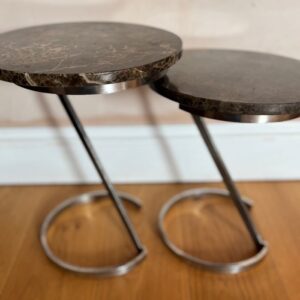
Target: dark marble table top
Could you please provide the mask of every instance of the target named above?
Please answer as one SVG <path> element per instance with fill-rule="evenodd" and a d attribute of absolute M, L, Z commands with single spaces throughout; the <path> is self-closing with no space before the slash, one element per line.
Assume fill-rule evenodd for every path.
<path fill-rule="evenodd" d="M 254 52 L 227 50 L 184 50 L 183 58 L 175 66 L 171 68 L 166 76 L 154 83 L 153 88 L 159 93 L 180 103 L 182 108 L 200 115 L 226 120 L 232 120 L 233 115 L 296 115 L 300 113 L 300 61 L 280 56 Z"/>
<path fill-rule="evenodd" d="M 90 22 L 86 23 L 65 23 L 31 27 L 0 34 L 0 80 L 8 81 L 26 87 L 79 87 L 93 85 L 101 85 L 124 82 L 138 79 L 146 83 L 156 77 L 171 66 L 180 58 L 182 43 L 180 38 L 174 34 L 167 31 L 145 26 L 123 23 Z"/>

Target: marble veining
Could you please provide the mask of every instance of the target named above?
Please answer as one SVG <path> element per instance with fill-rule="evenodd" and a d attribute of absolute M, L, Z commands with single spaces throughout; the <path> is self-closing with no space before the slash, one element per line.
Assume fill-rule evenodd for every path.
<path fill-rule="evenodd" d="M 159 93 L 180 103 L 181 106 L 193 111 L 205 112 L 218 115 L 222 114 L 255 115 L 273 115 L 300 114 L 300 61 L 298 60 L 276 55 L 247 51 L 207 49 L 184 50 L 182 59 L 168 71 L 167 75 L 154 83 L 153 88 Z"/>
<path fill-rule="evenodd" d="M 146 26 L 122 23 L 100 22 L 87 22 L 85 23 L 64 23 L 31 27 L 0 34 L 0 79 L 24 86 L 39 87 L 77 87 L 108 84 L 140 79 L 146 82 L 157 76 L 160 72 L 164 71 L 177 62 L 181 55 L 182 41 L 177 35 L 164 30 Z"/>

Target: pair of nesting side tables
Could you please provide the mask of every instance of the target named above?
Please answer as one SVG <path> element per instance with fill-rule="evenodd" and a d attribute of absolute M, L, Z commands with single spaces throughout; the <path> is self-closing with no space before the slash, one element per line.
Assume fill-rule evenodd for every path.
<path fill-rule="evenodd" d="M 58 24 L 39 26 L 8 32 L 0 35 L 0 79 L 37 92 L 52 93 L 57 95 L 89 156 L 106 190 L 83 194 L 67 200 L 52 210 L 45 219 L 40 229 L 40 238 L 43 249 L 50 260 L 67 270 L 81 273 L 107 276 L 125 274 L 143 260 L 147 253 L 132 224 L 122 201 L 127 201 L 139 208 L 139 203 L 133 196 L 116 191 L 104 169 L 81 122 L 67 95 L 107 94 L 150 83 L 155 91 L 169 99 L 177 101 L 181 109 L 191 114 L 225 183 L 227 190 L 212 189 L 190 190 L 177 195 L 165 204 L 159 215 L 159 228 L 164 242 L 177 255 L 200 266 L 216 271 L 236 273 L 258 263 L 267 254 L 267 245 L 259 234 L 248 213 L 251 202 L 240 195 L 215 146 L 202 118 L 205 117 L 236 122 L 268 122 L 288 120 L 300 116 L 300 88 L 298 82 L 300 75 L 300 61 L 273 55 L 252 52 L 225 50 L 186 50 L 181 61 L 182 43 L 180 38 L 174 34 L 160 29 L 140 25 L 102 22 Z M 178 248 L 168 237 L 163 225 L 164 216 L 175 204 L 189 197 L 200 199 L 207 195 L 219 195 L 232 199 L 242 218 L 257 248 L 257 255 L 242 261 L 224 264 L 205 261 L 191 255 Z M 136 249 L 137 255 L 126 263 L 107 267 L 87 267 L 71 264 L 58 257 L 48 245 L 47 234 L 49 227 L 60 213 L 73 206 L 101 200 L 106 196 L 110 197 L 121 218 Z"/>

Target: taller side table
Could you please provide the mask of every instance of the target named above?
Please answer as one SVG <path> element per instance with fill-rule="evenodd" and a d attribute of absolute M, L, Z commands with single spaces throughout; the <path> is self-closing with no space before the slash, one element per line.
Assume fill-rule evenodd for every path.
<path fill-rule="evenodd" d="M 186 260 L 214 271 L 236 273 L 246 269 L 258 263 L 266 256 L 268 246 L 259 233 L 248 212 L 251 202 L 245 198 L 242 198 L 231 177 L 207 129 L 203 117 L 235 122 L 265 123 L 292 119 L 300 116 L 300 88 L 299 84 L 300 72 L 300 61 L 275 55 L 255 52 L 231 50 L 201 49 L 185 51 L 182 60 L 171 69 L 165 77 L 155 82 L 153 86 L 156 91 L 162 95 L 179 103 L 179 107 L 186 112 L 190 113 L 222 177 L 227 190 L 213 189 L 198 189 L 186 191 L 173 197 L 161 210 L 159 218 L 159 226 L 162 237 L 167 246 L 176 254 Z M 164 217 L 174 205 L 189 198 L 202 199 L 208 195 L 215 195 L 231 198 L 242 218 L 256 247 L 257 251 L 255 255 L 244 260 L 230 263 L 220 263 L 205 260 L 187 253 L 174 244 L 169 238 L 163 224 Z"/>
<path fill-rule="evenodd" d="M 124 206 L 122 200 L 128 201 L 139 208 L 140 205 L 135 198 L 127 194 L 116 191 L 103 167 L 89 138 L 67 95 L 78 95 L 111 93 L 146 84 L 163 76 L 168 68 L 178 61 L 181 55 L 182 45 L 181 39 L 174 34 L 160 29 L 145 26 L 130 24 L 102 22 L 89 22 L 85 23 L 68 23 L 47 25 L 27 28 L 9 32 L 0 35 L 0 79 L 37 92 L 52 93 L 57 95 L 106 189 L 106 191 L 83 194 L 65 201 L 50 212 L 43 222 L 40 232 L 40 240 L 43 248 L 49 259 L 58 265 L 68 270 L 80 273 L 102 275 L 120 275 L 126 273 L 143 260 L 146 255 L 146 249 L 140 240 L 132 224 Z M 120 216 L 137 251 L 137 255 L 129 261 L 123 264 L 106 267 L 87 267 L 71 264 L 58 257 L 51 249 L 48 244 L 47 237 L 48 228 L 54 222 L 56 217 L 65 210 L 75 205 L 101 200 L 108 195 L 111 199 Z"/>

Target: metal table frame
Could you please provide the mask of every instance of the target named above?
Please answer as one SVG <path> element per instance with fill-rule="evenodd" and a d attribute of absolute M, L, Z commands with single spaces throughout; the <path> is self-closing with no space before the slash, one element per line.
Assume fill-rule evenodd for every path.
<path fill-rule="evenodd" d="M 97 191 L 79 195 L 66 200 L 49 212 L 42 224 L 40 230 L 40 242 L 45 253 L 50 260 L 57 265 L 69 271 L 84 274 L 102 276 L 113 276 L 122 275 L 127 273 L 141 262 L 147 256 L 147 248 L 142 244 L 126 210 L 123 201 L 126 201 L 138 208 L 142 207 L 138 199 L 126 193 L 116 191 L 101 162 L 80 120 L 67 95 L 71 94 L 106 94 L 124 90 L 133 87 L 137 87 L 146 83 L 142 79 L 130 80 L 132 81 L 104 85 L 77 87 L 65 89 L 49 88 L 44 88 L 29 86 L 21 86 L 21 87 L 38 92 L 52 93 L 57 95 L 81 141 L 98 175 L 105 187 L 106 191 Z M 137 254 L 130 260 L 121 264 L 103 267 L 88 267 L 70 263 L 62 259 L 54 253 L 49 245 L 47 235 L 50 227 L 61 213 L 76 205 L 80 205 L 103 200 L 108 195 L 111 199 L 120 217 L 122 222 L 126 228 L 129 236 L 136 249 Z M 163 71 L 158 77 L 165 75 Z"/>
<path fill-rule="evenodd" d="M 209 117 L 237 122 L 264 123 L 278 121 L 283 121 L 299 117 L 299 114 L 293 115 L 242 115 L 238 116 L 234 115 L 219 116 L 213 115 L 208 112 L 200 112 L 194 109 L 180 105 L 180 109 L 190 113 L 202 137 L 213 160 L 223 179 L 223 181 L 227 189 L 194 189 L 185 191 L 172 197 L 162 208 L 159 214 L 158 225 L 161 236 L 164 242 L 173 253 L 186 260 L 201 267 L 217 272 L 232 273 L 238 273 L 255 265 L 261 261 L 266 255 L 268 251 L 268 246 L 259 233 L 249 214 L 249 210 L 253 204 L 251 200 L 241 196 L 232 179 L 220 154 L 217 149 L 202 117 Z M 213 195 L 224 197 L 232 200 L 240 215 L 255 245 L 257 251 L 255 255 L 240 261 L 227 263 L 219 263 L 205 260 L 188 253 L 174 244 L 168 236 L 167 232 L 164 226 L 164 219 L 173 206 L 180 202 L 188 199 L 201 200 L 207 196 L 215 196 Z"/>

